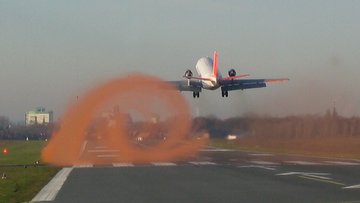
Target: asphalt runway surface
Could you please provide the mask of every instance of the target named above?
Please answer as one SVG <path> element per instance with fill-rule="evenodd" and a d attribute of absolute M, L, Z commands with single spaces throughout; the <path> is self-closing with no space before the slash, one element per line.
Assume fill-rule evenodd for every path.
<path fill-rule="evenodd" d="M 106 166 L 86 165 L 79 165 L 63 169 L 63 175 L 56 177 L 43 189 L 33 201 L 72 202 L 360 202 L 360 160 L 353 160 L 270 154 L 208 148 L 202 150 L 199 154 L 185 161 L 173 162 L 133 164 L 129 163 L 115 163 Z M 107 152 L 104 148 L 99 149 L 85 149 L 90 153 L 98 153 L 99 158 L 111 157 L 111 152 Z M 63 182 L 63 184 L 50 186 L 51 182 L 55 183 Z M 39 198 L 43 192 L 42 197 L 49 197 L 44 199 Z"/>

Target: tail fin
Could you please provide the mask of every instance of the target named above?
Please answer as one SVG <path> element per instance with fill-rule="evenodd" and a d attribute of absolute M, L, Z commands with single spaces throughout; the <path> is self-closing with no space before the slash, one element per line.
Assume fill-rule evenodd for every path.
<path fill-rule="evenodd" d="M 213 64 L 213 75 L 216 79 L 218 76 L 218 55 L 217 51 L 214 51 Z"/>

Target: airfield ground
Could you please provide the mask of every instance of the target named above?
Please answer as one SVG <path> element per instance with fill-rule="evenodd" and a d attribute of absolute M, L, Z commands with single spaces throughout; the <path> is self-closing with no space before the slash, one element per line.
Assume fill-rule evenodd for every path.
<path fill-rule="evenodd" d="M 40 159 L 40 154 L 42 149 L 46 143 L 45 141 L 8 141 L 0 140 L 0 147 L 1 151 L 5 148 L 8 150 L 8 154 L 0 153 L 0 202 L 23 202 L 31 200 L 36 193 L 40 191 L 43 186 L 56 174 L 59 168 L 43 165 L 40 161 L 38 166 L 33 164 Z M 6 179 L 2 179 L 3 174 L 6 174 Z"/>
<path fill-rule="evenodd" d="M 34 162 L 40 159 L 41 149 L 46 145 L 46 141 L 1 141 L 0 142 L 0 149 L 8 148 L 8 155 L 0 154 L 0 177 L 4 172 L 8 178 L 0 180 L 0 202 L 19 202 L 30 201 L 41 189 L 61 168 L 45 165 L 41 163 L 35 167 Z M 262 152 L 285 154 L 298 154 L 314 156 L 338 157 L 343 158 L 356 159 L 360 159 L 360 139 L 354 138 L 342 138 L 341 140 L 336 138 L 329 138 L 325 143 L 323 139 L 301 140 L 284 141 L 276 140 L 267 140 L 266 142 L 257 140 L 240 140 L 236 141 L 218 140 L 211 140 L 210 145 L 217 148 L 238 149 L 243 151 Z M 218 162 L 222 162 L 226 158 L 221 158 Z"/>
<path fill-rule="evenodd" d="M 212 139 L 210 142 L 210 146 L 219 148 L 232 149 L 238 149 L 243 151 L 258 152 L 265 152 L 283 154 L 288 154 L 303 155 L 319 157 L 345 158 L 352 159 L 360 159 L 360 138 L 354 137 L 321 137 L 317 138 L 302 138 L 284 139 L 278 138 L 272 139 L 257 138 L 232 140 L 218 139 Z"/>

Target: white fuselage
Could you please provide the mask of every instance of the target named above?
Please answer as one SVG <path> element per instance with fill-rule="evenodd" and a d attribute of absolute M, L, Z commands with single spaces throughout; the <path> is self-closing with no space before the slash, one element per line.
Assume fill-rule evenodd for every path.
<path fill-rule="evenodd" d="M 214 90 L 220 87 L 219 81 L 220 81 L 222 76 L 221 75 L 219 72 L 216 78 L 213 72 L 213 61 L 211 58 L 207 57 L 203 57 L 198 60 L 196 66 L 196 70 L 200 78 L 207 78 L 211 79 L 211 81 L 207 80 L 203 80 L 201 81 L 204 89 Z"/>

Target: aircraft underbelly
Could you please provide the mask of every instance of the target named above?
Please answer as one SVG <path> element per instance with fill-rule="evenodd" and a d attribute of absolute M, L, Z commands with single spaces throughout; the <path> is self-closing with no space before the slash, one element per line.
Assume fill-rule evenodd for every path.
<path fill-rule="evenodd" d="M 202 81 L 202 85 L 204 89 L 213 90 L 217 89 L 218 87 L 219 89 L 219 85 L 218 84 L 213 82 L 214 81 Z"/>

